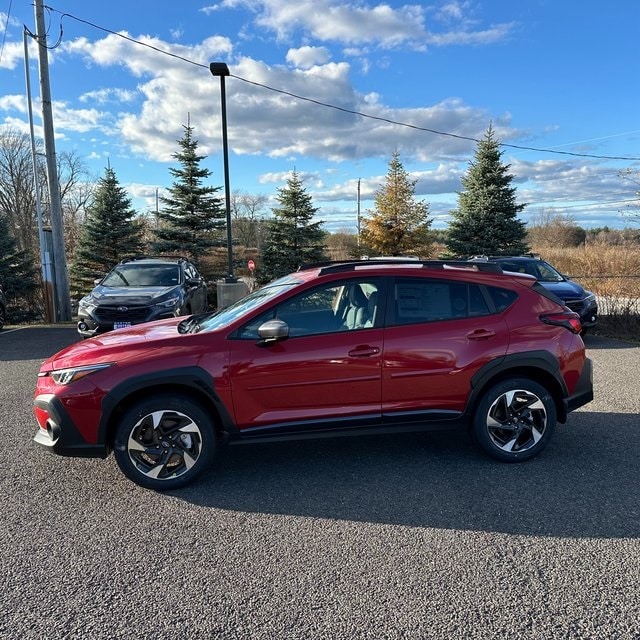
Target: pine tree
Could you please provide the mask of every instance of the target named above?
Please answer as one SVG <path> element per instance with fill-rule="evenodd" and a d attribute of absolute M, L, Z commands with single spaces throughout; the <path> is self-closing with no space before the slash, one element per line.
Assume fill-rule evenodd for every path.
<path fill-rule="evenodd" d="M 32 256 L 19 249 L 16 239 L 9 232 L 9 222 L 6 216 L 0 213 L 0 282 L 7 298 L 9 314 L 13 322 L 18 322 L 29 317 L 28 309 L 34 309 L 33 299 L 37 291 L 37 272 L 34 266 L 35 261 Z"/>
<path fill-rule="evenodd" d="M 259 277 L 261 282 L 266 282 L 296 270 L 303 264 L 325 260 L 324 245 L 324 233 L 321 228 L 322 222 L 311 222 L 318 209 L 313 206 L 311 196 L 307 193 L 297 172 L 293 171 L 285 187 L 279 189 L 276 199 L 280 206 L 272 209 L 275 217 L 267 223 L 268 234 L 262 255 Z"/>
<path fill-rule="evenodd" d="M 450 252 L 456 255 L 490 254 L 524 254 L 529 248 L 526 241 L 526 224 L 517 218 L 518 214 L 524 210 L 526 204 L 516 204 L 516 188 L 511 185 L 514 176 L 509 173 L 510 165 L 501 163 L 502 153 L 499 148 L 499 142 L 495 139 L 492 126 L 490 126 L 483 140 L 479 141 L 474 158 L 470 163 L 467 174 L 462 177 L 463 191 L 458 194 L 458 209 L 451 212 L 452 220 L 449 225 L 446 244 Z"/>
<path fill-rule="evenodd" d="M 193 137 L 193 129 L 189 124 L 184 127 L 184 136 L 178 142 L 180 149 L 172 156 L 180 163 L 180 167 L 169 169 L 175 180 L 169 191 L 169 196 L 160 198 L 165 207 L 157 214 L 162 224 L 156 231 L 156 238 L 152 244 L 156 252 L 189 256 L 197 265 L 210 248 L 221 244 L 226 221 L 226 217 L 222 199 L 215 195 L 221 187 L 204 186 L 202 182 L 212 174 L 209 170 L 199 165 L 207 156 L 197 154 L 198 141 Z"/>
<path fill-rule="evenodd" d="M 114 170 L 107 166 L 104 177 L 99 179 L 91 206 L 87 210 L 87 218 L 81 229 L 73 263 L 70 269 L 70 286 L 72 297 L 81 297 L 93 288 L 95 279 L 105 274 L 118 262 L 125 257 L 141 253 L 143 245 L 142 238 L 143 226 L 136 218 L 136 211 L 131 208 L 131 199 L 127 197 L 125 188 L 121 187 Z"/>
<path fill-rule="evenodd" d="M 395 151 L 390 161 L 385 183 L 375 194 L 375 208 L 369 217 L 363 218 L 361 241 L 372 254 L 384 256 L 415 255 L 425 257 L 429 255 L 432 243 L 430 229 L 431 221 L 428 216 L 428 204 L 423 201 L 415 201 L 415 186 L 418 181 L 410 179 L 399 158 L 399 153 Z"/>

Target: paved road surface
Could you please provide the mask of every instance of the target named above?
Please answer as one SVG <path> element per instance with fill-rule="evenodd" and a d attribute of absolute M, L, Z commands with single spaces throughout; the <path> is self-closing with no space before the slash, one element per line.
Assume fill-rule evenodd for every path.
<path fill-rule="evenodd" d="M 199 638 L 260 639 L 310 638 L 549 639 L 640 639 L 640 348 L 587 336 L 587 347 L 595 365 L 596 400 L 573 415 L 541 457 L 523 465 L 504 465 L 487 459 L 466 437 L 431 434 L 234 447 L 196 486 L 166 496 L 141 489 L 121 477 L 112 458 L 105 461 L 61 458 L 41 452 L 31 441 L 36 425 L 31 413 L 32 389 L 40 360 L 77 339 L 73 328 L 28 328 L 0 332 L 1 519 L 0 524 L 0 639 L 172 639 Z"/>

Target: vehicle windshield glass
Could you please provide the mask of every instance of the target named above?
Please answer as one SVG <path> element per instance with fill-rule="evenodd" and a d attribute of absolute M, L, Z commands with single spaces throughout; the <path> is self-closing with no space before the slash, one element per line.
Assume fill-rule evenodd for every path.
<path fill-rule="evenodd" d="M 533 276 L 542 282 L 560 282 L 564 280 L 563 276 L 549 264 L 539 260 L 501 260 L 499 263 L 503 271 L 507 271 L 517 273 L 525 273 Z"/>
<path fill-rule="evenodd" d="M 559 282 L 564 280 L 564 277 L 555 269 L 549 264 L 541 261 L 538 265 L 539 273 L 538 280 L 544 282 Z"/>
<path fill-rule="evenodd" d="M 171 287 L 180 284 L 180 269 L 178 265 L 166 264 L 168 265 L 157 265 L 129 264 L 116 266 L 104 279 L 101 283 L 102 286 L 111 287 L 147 287 L 151 286 L 162 287 Z"/>
<path fill-rule="evenodd" d="M 222 328 L 226 326 L 282 293 L 290 289 L 299 283 L 299 281 L 288 276 L 286 276 L 267 285 L 253 292 L 240 300 L 199 322 L 196 332 L 211 331 Z"/>

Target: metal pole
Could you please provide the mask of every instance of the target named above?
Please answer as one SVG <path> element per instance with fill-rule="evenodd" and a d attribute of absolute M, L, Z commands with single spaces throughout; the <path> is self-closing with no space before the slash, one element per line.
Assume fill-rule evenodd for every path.
<path fill-rule="evenodd" d="M 55 272 L 56 306 L 56 322 L 71 321 L 71 308 L 64 239 L 61 198 L 56 164 L 52 106 L 49 81 L 48 66 L 48 55 L 44 14 L 43 0 L 35 0 L 36 38 L 39 48 L 40 85 L 43 121 L 43 134 L 46 155 L 47 175 L 50 197 L 50 214 L 52 233 Z"/>
<path fill-rule="evenodd" d="M 38 174 L 37 156 L 34 131 L 29 64 L 27 37 L 27 30 L 24 26 L 23 33 L 23 40 L 25 68 L 26 92 L 30 133 L 33 175 L 37 220 L 43 292 L 45 304 L 45 315 L 47 322 L 52 322 L 56 315 L 55 310 L 55 301 L 51 299 L 51 279 L 49 255 L 45 248 L 43 221 Z"/>
<path fill-rule="evenodd" d="M 234 281 L 233 266 L 232 236 L 231 223 L 231 211 L 229 173 L 228 150 L 226 104 L 225 76 L 220 75 L 221 99 L 222 133 L 223 149 L 224 176 L 225 190 L 226 226 L 227 238 L 228 270 L 228 281 Z"/>

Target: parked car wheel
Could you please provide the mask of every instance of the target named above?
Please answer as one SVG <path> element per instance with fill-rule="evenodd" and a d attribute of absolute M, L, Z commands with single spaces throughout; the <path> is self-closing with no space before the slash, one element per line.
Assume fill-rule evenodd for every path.
<path fill-rule="evenodd" d="M 159 491 L 179 488 L 191 482 L 211 463 L 215 448 L 215 432 L 210 418 L 198 403 L 185 396 L 174 394 L 150 398 L 134 405 L 122 418 L 115 434 L 114 453 L 119 468 L 128 478 L 141 486 Z"/>
<path fill-rule="evenodd" d="M 488 390 L 480 402 L 475 415 L 473 428 L 476 439 L 485 451 L 498 460 L 509 462 L 527 460 L 541 452 L 547 445 L 555 428 L 557 417 L 554 401 L 547 389 L 534 381 L 525 378 L 502 381 Z"/>

